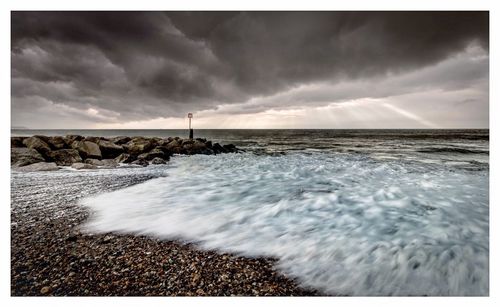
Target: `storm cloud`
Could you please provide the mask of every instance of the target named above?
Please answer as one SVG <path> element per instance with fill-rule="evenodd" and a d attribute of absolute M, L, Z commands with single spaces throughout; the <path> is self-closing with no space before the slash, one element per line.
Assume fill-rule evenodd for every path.
<path fill-rule="evenodd" d="M 460 12 L 12 12 L 12 44 L 11 51 L 12 73 L 12 125 L 49 127 L 49 121 L 64 126 L 73 121 L 83 127 L 98 123 L 122 123 L 183 116 L 186 112 L 215 111 L 231 114 L 252 113 L 296 107 L 324 106 L 354 99 L 387 97 L 416 93 L 423 90 L 454 91 L 467 88 L 478 95 L 466 98 L 480 104 L 487 113 L 489 28 L 488 12 Z M 486 125 L 483 112 L 478 118 Z"/>

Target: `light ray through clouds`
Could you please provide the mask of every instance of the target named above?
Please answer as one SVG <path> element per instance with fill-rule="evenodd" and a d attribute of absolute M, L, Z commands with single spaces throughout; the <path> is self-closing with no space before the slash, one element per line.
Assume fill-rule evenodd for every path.
<path fill-rule="evenodd" d="M 464 12 L 453 12 L 161 12 L 12 12 L 11 85 L 12 125 L 33 128 L 68 128 L 181 129 L 186 126 L 185 113 L 195 113 L 194 128 L 203 128 L 487 128 L 489 124 L 489 16 L 488 12 Z"/>
<path fill-rule="evenodd" d="M 439 126 L 429 121 L 422 118 L 415 114 L 395 106 L 388 103 L 382 103 L 381 105 L 390 110 L 404 116 L 405 117 L 411 120 L 413 120 L 422 125 L 429 128 L 440 128 Z"/>

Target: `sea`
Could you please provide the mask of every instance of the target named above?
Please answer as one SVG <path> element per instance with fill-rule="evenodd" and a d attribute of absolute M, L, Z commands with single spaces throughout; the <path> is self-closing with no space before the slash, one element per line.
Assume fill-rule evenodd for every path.
<path fill-rule="evenodd" d="M 67 199 L 92 210 L 91 217 L 80 227 L 91 233 L 113 232 L 195 243 L 199 248 L 232 253 L 248 257 L 271 257 L 277 259 L 276 267 L 284 274 L 297 280 L 301 285 L 332 295 L 377 296 L 489 296 L 489 129 L 467 129 L 463 130 L 194 130 L 195 136 L 224 144 L 233 144 L 244 151 L 237 153 L 214 155 L 174 156 L 167 164 L 136 169 L 124 168 L 77 171 L 67 168 L 51 172 L 24 173 L 13 171 L 11 176 L 12 206 L 51 204 Z M 11 130 L 12 136 L 78 134 L 88 136 L 188 136 L 187 130 Z M 132 181 L 133 176 L 140 176 L 142 180 Z M 83 192 L 74 194 L 80 185 Z M 113 182 L 115 188 L 109 189 L 109 182 Z"/>

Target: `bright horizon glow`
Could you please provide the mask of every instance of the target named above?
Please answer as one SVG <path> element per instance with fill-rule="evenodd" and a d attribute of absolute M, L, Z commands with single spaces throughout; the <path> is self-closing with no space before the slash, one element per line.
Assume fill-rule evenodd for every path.
<path fill-rule="evenodd" d="M 129 83 L 123 69 L 112 63 L 104 53 L 89 47 L 79 50 L 93 58 L 82 63 L 92 63 L 92 71 L 106 67 L 101 73 L 110 77 L 98 83 L 104 88 L 120 85 L 122 89 L 113 95 L 105 90 L 95 92 L 89 96 L 81 96 L 85 86 L 76 82 L 78 77 L 46 82 L 25 76 L 11 78 L 13 89 L 21 94 L 12 96 L 12 127 L 24 127 L 28 129 L 186 129 L 188 125 L 187 112 L 193 112 L 193 129 L 390 129 L 489 128 L 489 51 L 475 41 L 470 41 L 467 46 L 435 63 L 400 71 L 392 70 L 373 76 L 361 76 L 357 78 L 323 78 L 295 84 L 262 94 L 256 93 L 249 96 L 237 90 L 231 82 L 215 82 L 216 90 L 221 93 L 233 93 L 233 98 L 227 100 L 201 95 L 201 102 L 187 98 L 169 102 L 169 92 L 156 96 L 148 95 Z M 13 62 L 25 63 L 20 68 L 44 65 L 53 68 L 50 64 L 57 61 L 58 54 L 47 45 L 26 46 L 20 54 L 14 54 Z M 136 63 L 140 73 L 153 72 L 159 59 L 153 56 L 148 61 Z M 73 46 L 62 43 L 60 50 L 71 48 L 64 55 L 71 54 Z M 213 55 L 209 51 L 207 61 L 214 61 Z M 267 72 L 261 76 L 265 81 Z M 98 58 L 104 62 L 98 65 Z"/>

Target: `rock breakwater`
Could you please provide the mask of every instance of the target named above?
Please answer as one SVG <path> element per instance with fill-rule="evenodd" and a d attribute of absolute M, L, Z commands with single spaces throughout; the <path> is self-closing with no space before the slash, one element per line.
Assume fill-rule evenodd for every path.
<path fill-rule="evenodd" d="M 199 154 L 210 155 L 239 152 L 240 150 L 231 144 L 221 145 L 202 138 L 192 139 L 185 139 L 177 137 L 160 138 L 156 137 L 135 137 L 121 136 L 110 138 L 89 136 L 85 137 L 79 135 L 51 136 L 36 135 L 29 137 L 11 137 L 11 166 L 17 170 L 25 171 L 42 170 L 53 170 L 63 166 L 70 166 L 76 169 L 113 168 L 123 163 L 133 166 L 147 166 L 151 164 L 165 164 L 174 154 L 187 155 Z"/>

